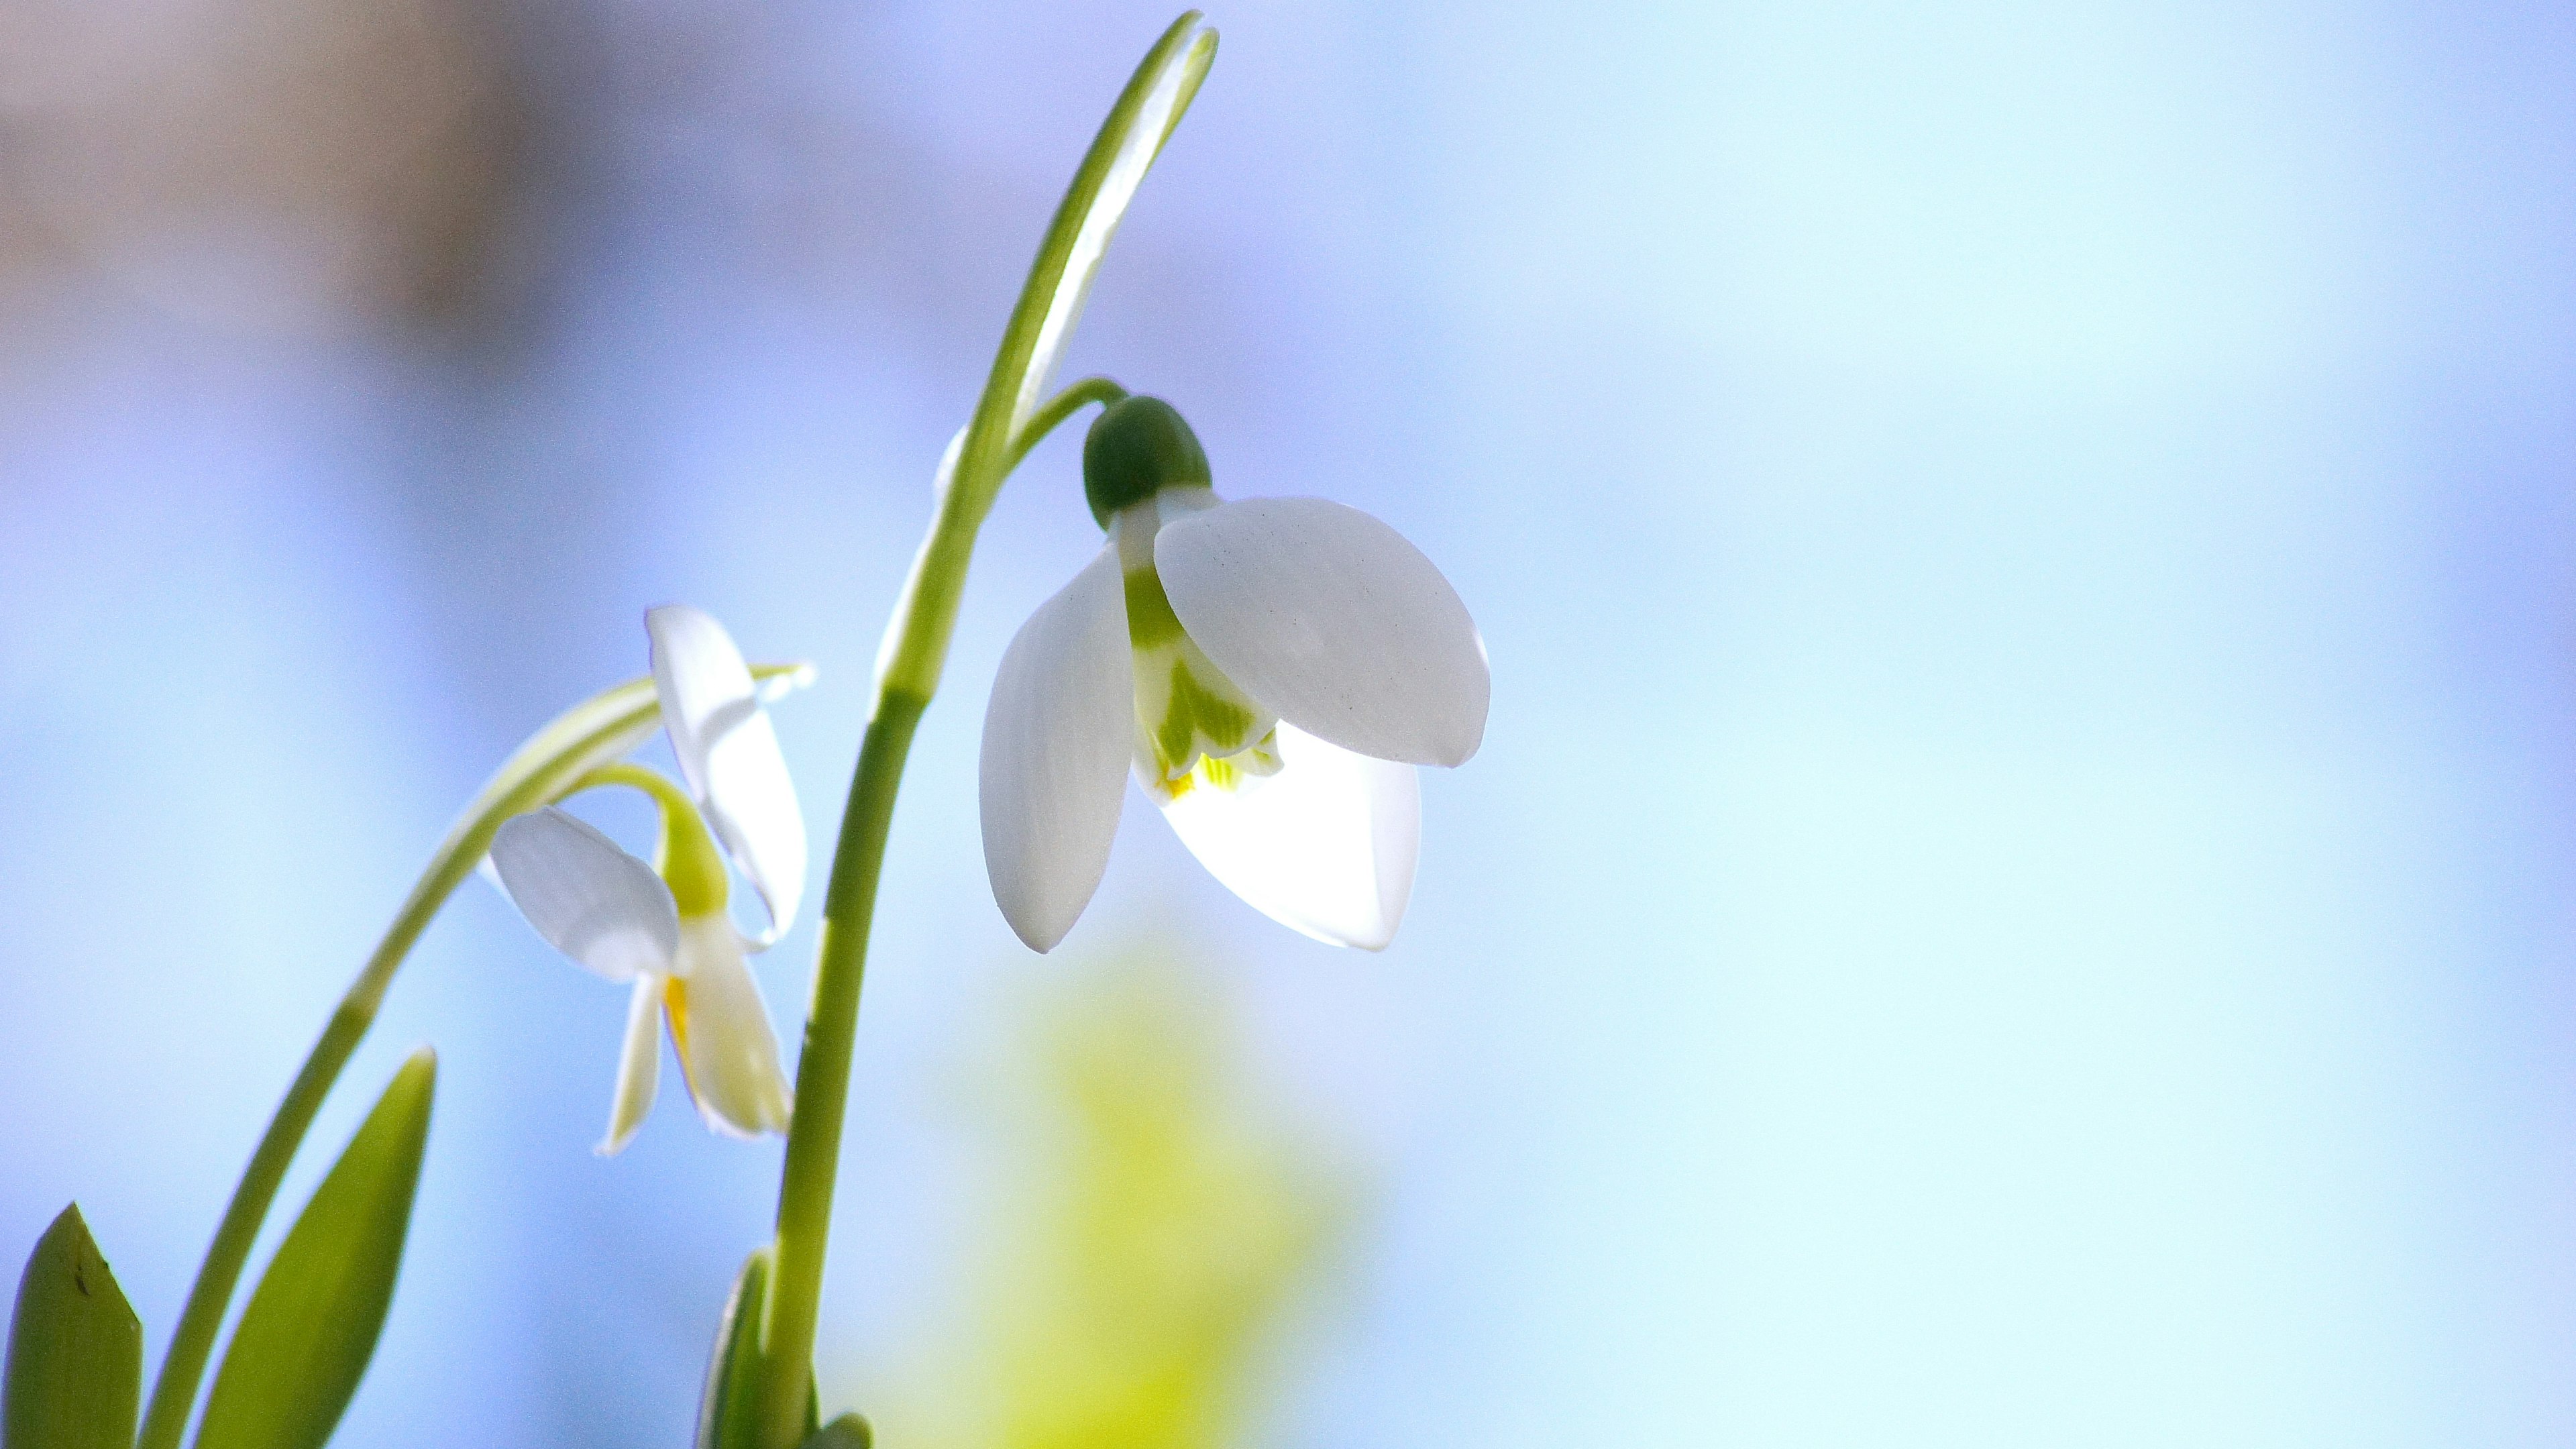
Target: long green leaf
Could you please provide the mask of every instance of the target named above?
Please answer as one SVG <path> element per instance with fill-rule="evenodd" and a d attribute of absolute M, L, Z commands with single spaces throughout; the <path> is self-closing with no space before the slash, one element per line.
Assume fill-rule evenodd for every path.
<path fill-rule="evenodd" d="M 435 1080 L 435 1055 L 425 1047 L 406 1061 L 286 1237 L 244 1310 L 213 1386 L 197 1441 L 198 1449 L 319 1449 L 329 1439 L 365 1371 L 390 1306 L 425 1147 Z"/>
<path fill-rule="evenodd" d="M 62 1211 L 36 1245 L 22 1274 L 9 1333 L 0 1424 L 0 1449 L 126 1449 L 132 1442 L 138 1415 L 142 1349 L 140 1325 L 73 1203 Z"/>

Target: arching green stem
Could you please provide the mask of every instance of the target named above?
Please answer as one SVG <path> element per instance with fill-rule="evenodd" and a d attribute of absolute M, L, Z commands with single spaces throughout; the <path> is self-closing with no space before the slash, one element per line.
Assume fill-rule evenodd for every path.
<path fill-rule="evenodd" d="M 1084 406 L 1096 403 L 1106 408 L 1128 397 L 1128 390 L 1106 376 L 1091 376 L 1070 385 L 1033 413 L 1013 443 L 1005 470 L 1014 470 L 1032 448 L 1056 427 Z"/>
<path fill-rule="evenodd" d="M 1044 434 L 1086 404 L 1115 402 L 1125 391 L 1105 378 L 1085 379 L 1036 407 L 1024 402 L 1059 354 L 1120 211 L 1192 99 L 1213 57 L 1215 38 L 1191 11 L 1173 24 L 1141 63 L 1096 136 L 1048 229 L 1002 338 L 992 370 L 939 493 L 934 518 L 891 619 L 880 655 L 877 693 L 852 780 L 827 889 L 813 995 L 797 1072 L 795 1104 L 781 1184 L 763 1361 L 759 1442 L 743 1449 L 793 1449 L 801 1440 L 867 942 L 895 799 L 914 732 L 942 674 L 977 532 L 1010 470 Z"/>
<path fill-rule="evenodd" d="M 505 762 L 451 827 L 386 932 L 335 1010 L 254 1151 L 206 1254 L 158 1373 L 137 1449 L 178 1449 L 234 1288 L 286 1171 L 329 1091 L 370 1027 L 395 973 L 445 901 L 477 866 L 502 822 L 568 794 L 588 772 L 640 744 L 661 722 L 651 679 L 623 683 L 575 707 L 538 732 Z M 761 665 L 752 672 L 762 680 L 801 679 L 810 673 L 804 665 Z"/>
<path fill-rule="evenodd" d="M 622 786 L 643 792 L 655 804 L 661 826 L 653 866 L 669 888 L 679 914 L 687 918 L 726 910 L 730 885 L 724 861 L 701 813 L 685 792 L 665 775 L 622 759 L 587 770 L 563 792 L 563 799 L 593 788 Z"/>

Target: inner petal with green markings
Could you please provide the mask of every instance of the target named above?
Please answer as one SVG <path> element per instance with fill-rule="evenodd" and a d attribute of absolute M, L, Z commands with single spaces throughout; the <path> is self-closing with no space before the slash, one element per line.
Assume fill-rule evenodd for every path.
<path fill-rule="evenodd" d="M 1201 785 L 1230 790 L 1278 772 L 1277 719 L 1211 663 L 1181 624 L 1151 563 L 1124 573 L 1125 610 L 1132 649 L 1136 727 L 1136 771 L 1140 781 L 1161 800 L 1170 801 Z"/>

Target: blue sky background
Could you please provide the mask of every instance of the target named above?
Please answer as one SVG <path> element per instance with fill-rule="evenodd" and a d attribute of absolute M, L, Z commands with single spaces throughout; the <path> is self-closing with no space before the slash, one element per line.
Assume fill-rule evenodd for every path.
<path fill-rule="evenodd" d="M 2570 646 L 2576 607 L 2576 20 L 2556 5 L 1272 6 L 1224 11 L 1216 71 L 1118 239 L 1069 362 L 1180 404 L 1229 494 L 1323 493 L 1383 516 L 1441 563 L 1479 618 L 1496 676 L 1485 752 L 1425 781 L 1425 856 L 1410 918 L 1384 956 L 1338 953 L 1270 925 L 1214 886 L 1134 797 L 1106 885 L 1066 951 L 1185 941 L 1245 1006 L 1257 1075 L 1379 1164 L 1378 1213 L 1258 1436 L 1269 1445 L 2563 1445 L 2576 1430 L 2576 929 Z M 49 236 L 0 280 L 0 996 L 0 1244 L 24 1244 L 77 1195 L 159 1347 L 230 1182 L 299 1055 L 453 810 L 528 729 L 643 662 L 641 610 L 677 598 L 715 611 L 755 655 L 818 660 L 823 682 L 778 717 L 818 837 L 836 821 L 880 626 L 927 514 L 930 465 L 965 412 L 1048 208 L 1162 9 L 644 2 L 475 19 L 521 99 L 515 170 L 480 321 L 423 325 L 295 291 L 335 232 L 246 202 L 83 232 L 18 168 L 9 237 Z M 470 886 L 427 939 L 314 1139 L 336 1144 L 410 1044 L 442 1049 L 440 1113 L 401 1297 L 343 1442 L 383 1446 L 677 1443 L 732 1265 L 766 1230 L 777 1152 L 707 1139 L 672 1097 L 624 1158 L 593 1160 L 623 1006 Z M 1035 453 L 996 511 L 899 812 L 866 1009 L 826 1326 L 826 1397 L 862 1404 L 941 1305 L 976 1182 L 944 1102 L 1013 980 L 1058 969 L 1016 946 L 985 889 L 972 800 L 981 701 L 1009 632 L 1095 548 L 1070 436 Z M 0 78 L 24 159 L 62 113 L 32 65 Z M 789 1041 L 811 962 L 810 924 L 761 967 Z M 126 6 L 128 40 L 180 22 Z"/>

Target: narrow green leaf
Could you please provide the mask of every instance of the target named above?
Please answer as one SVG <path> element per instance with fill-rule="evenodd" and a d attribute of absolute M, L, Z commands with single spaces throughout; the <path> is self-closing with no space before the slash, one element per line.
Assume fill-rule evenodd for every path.
<path fill-rule="evenodd" d="M 801 1449 L 872 1449 L 873 1433 L 869 1422 L 858 1413 L 845 1413 L 814 1433 L 804 1443 Z"/>
<path fill-rule="evenodd" d="M 435 1054 L 425 1047 L 406 1061 L 288 1234 L 243 1312 L 214 1384 L 197 1440 L 198 1449 L 318 1449 L 329 1439 L 365 1371 L 390 1307 L 425 1147 L 435 1080 Z"/>
<path fill-rule="evenodd" d="M 129 1449 L 135 1432 L 141 1388 L 141 1327 L 73 1203 L 57 1217 L 31 1253 L 19 1286 L 6 1349 L 5 1408 L 0 1408 L 0 1449 Z"/>
<path fill-rule="evenodd" d="M 703 1391 L 695 1443 L 698 1449 L 742 1449 L 757 1442 L 764 1328 L 774 1264 L 774 1247 L 765 1246 L 746 1257 L 724 1311 Z M 811 1436 L 819 1427 L 819 1400 L 809 1374 L 805 1432 Z"/>
<path fill-rule="evenodd" d="M 760 1336 L 773 1260 L 773 1249 L 765 1246 L 750 1253 L 740 1269 L 721 1320 L 702 1395 L 695 1445 L 699 1449 L 725 1449 L 752 1443 L 759 1381 Z"/>

